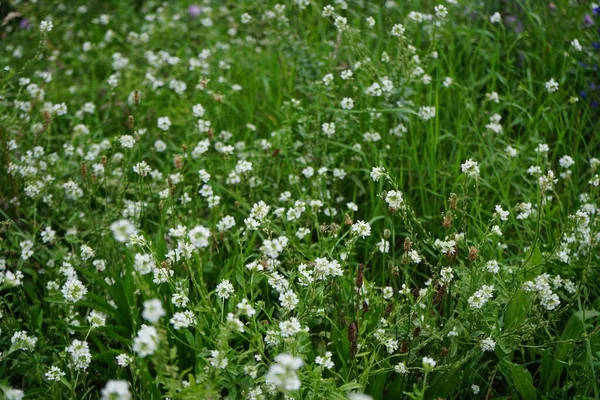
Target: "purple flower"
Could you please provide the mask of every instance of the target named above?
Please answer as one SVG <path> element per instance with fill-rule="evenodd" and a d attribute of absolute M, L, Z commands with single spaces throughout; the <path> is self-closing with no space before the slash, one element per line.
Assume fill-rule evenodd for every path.
<path fill-rule="evenodd" d="M 202 11 L 199 5 L 195 4 L 189 5 L 188 12 L 191 17 L 198 17 L 201 13 Z"/>
<path fill-rule="evenodd" d="M 19 25 L 20 29 L 27 30 L 31 29 L 31 25 L 29 21 L 27 19 L 23 18 L 22 20 L 21 18 Z"/>
<path fill-rule="evenodd" d="M 586 26 L 590 26 L 594 24 L 594 21 L 592 17 L 588 14 L 587 13 L 584 17 L 584 23 Z"/>

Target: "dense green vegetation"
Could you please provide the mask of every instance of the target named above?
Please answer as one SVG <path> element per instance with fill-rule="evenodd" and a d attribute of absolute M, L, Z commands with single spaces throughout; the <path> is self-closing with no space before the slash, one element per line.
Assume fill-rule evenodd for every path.
<path fill-rule="evenodd" d="M 7 399 L 314 399 L 453 398 L 574 399 L 599 398 L 600 338 L 599 330 L 600 154 L 598 127 L 600 37 L 597 5 L 584 1 L 433 1 L 299 0 L 278 4 L 271 1 L 73 2 L 15 1 L 4 4 L 0 56 L 0 393 Z"/>

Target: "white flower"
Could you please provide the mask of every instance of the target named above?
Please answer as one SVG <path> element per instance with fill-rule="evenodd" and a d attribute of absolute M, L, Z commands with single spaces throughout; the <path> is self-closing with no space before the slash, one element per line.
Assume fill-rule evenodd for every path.
<path fill-rule="evenodd" d="M 481 342 L 480 346 L 483 351 L 493 351 L 495 348 L 496 342 L 490 337 L 488 337 Z"/>
<path fill-rule="evenodd" d="M 386 174 L 385 169 L 382 167 L 373 167 L 371 172 L 371 176 L 372 180 L 376 182 L 379 181 L 380 178 Z"/>
<path fill-rule="evenodd" d="M 71 276 L 65 283 L 62 288 L 61 291 L 66 301 L 70 303 L 74 303 L 78 301 L 84 297 L 87 292 L 87 289 L 80 280 L 78 280 L 76 276 Z"/>
<path fill-rule="evenodd" d="M 478 178 L 480 173 L 479 167 L 477 162 L 472 159 L 468 159 L 468 160 L 464 162 L 461 166 L 461 168 L 462 172 L 466 174 L 468 176 L 474 178 Z"/>
<path fill-rule="evenodd" d="M 369 223 L 366 222 L 361 220 L 362 221 L 358 221 L 352 225 L 351 230 L 352 234 L 359 236 L 363 238 L 370 236 L 371 232 L 371 228 Z"/>
<path fill-rule="evenodd" d="M 443 5 L 436 5 L 434 8 L 435 13 L 438 18 L 444 18 L 447 16 L 448 12 L 447 8 Z"/>
<path fill-rule="evenodd" d="M 39 27 L 41 32 L 47 32 L 45 33 L 52 31 L 53 27 L 53 25 L 52 21 L 44 20 L 42 22 L 41 20 Z"/>
<path fill-rule="evenodd" d="M 217 296 L 222 299 L 228 299 L 234 292 L 234 288 L 232 284 L 231 284 L 229 280 L 223 280 L 217 285 L 216 290 Z"/>
<path fill-rule="evenodd" d="M 271 365 L 266 375 L 265 380 L 267 384 L 276 386 L 280 390 L 292 391 L 297 390 L 301 387 L 301 383 L 296 372 L 296 371 L 302 367 L 304 363 L 301 358 L 290 355 L 290 354 L 283 353 L 275 356 L 275 363 Z"/>
<path fill-rule="evenodd" d="M 385 199 L 385 200 L 388 204 L 390 208 L 397 209 L 401 208 L 404 201 L 403 198 L 402 194 L 400 191 L 390 190 L 392 191 L 387 192 Z"/>
<path fill-rule="evenodd" d="M 548 82 L 545 83 L 546 90 L 550 93 L 556 92 L 559 88 L 559 84 L 553 79 L 555 78 L 551 78 Z"/>
<path fill-rule="evenodd" d="M 162 306 L 161 300 L 157 299 L 152 299 L 144 302 L 144 309 L 142 313 L 142 317 L 150 322 L 154 324 L 158 322 L 160 318 L 166 315 L 166 313 Z"/>
<path fill-rule="evenodd" d="M 435 117 L 436 113 L 436 108 L 432 106 L 424 106 L 419 108 L 418 115 L 422 120 L 427 121 Z"/>
<path fill-rule="evenodd" d="M 69 353 L 73 366 L 77 369 L 81 369 L 86 370 L 91 362 L 91 354 L 89 350 L 89 346 L 86 341 L 73 340 L 70 346 L 66 350 L 67 353 Z"/>
<path fill-rule="evenodd" d="M 435 367 L 437 363 L 436 362 L 433 358 L 429 357 L 423 357 L 422 360 L 423 368 L 427 370 L 431 370 Z"/>
<path fill-rule="evenodd" d="M 332 355 L 332 352 L 328 351 L 327 351 L 324 356 L 318 356 L 315 358 L 315 362 L 317 365 L 321 365 L 326 369 L 330 369 L 334 368 L 335 364 L 334 363 L 331 359 Z"/>
<path fill-rule="evenodd" d="M 131 394 L 129 390 L 129 384 L 127 381 L 117 380 L 109 380 L 106 385 L 101 392 L 102 400 L 131 400 Z"/>
<path fill-rule="evenodd" d="M 190 325 L 194 323 L 195 319 L 193 312 L 188 310 L 189 311 L 179 312 L 175 313 L 170 320 L 170 322 L 176 330 L 189 327 Z"/>
<path fill-rule="evenodd" d="M 170 121 L 169 117 L 159 117 L 157 121 L 157 127 L 162 130 L 167 131 L 171 125 L 171 121 Z"/>
<path fill-rule="evenodd" d="M 371 16 L 370 16 L 366 18 L 367 23 L 369 27 L 374 27 L 376 23 L 375 19 Z"/>
<path fill-rule="evenodd" d="M 209 359 L 210 364 L 215 368 L 224 369 L 226 368 L 228 364 L 228 360 L 224 355 L 223 353 L 217 350 L 213 350 L 209 353 L 211 353 L 211 357 Z"/>
<path fill-rule="evenodd" d="M 395 373 L 404 374 L 408 373 L 408 369 L 404 363 L 402 362 L 399 363 L 394 366 Z"/>
<path fill-rule="evenodd" d="M 133 357 L 125 353 L 122 353 L 115 357 L 117 362 L 118 366 L 125 367 L 126 367 L 133 362 Z"/>
<path fill-rule="evenodd" d="M 45 372 L 45 377 L 50 381 L 59 381 L 61 377 L 65 376 L 67 374 L 66 373 L 56 366 L 52 366 L 49 371 Z"/>
<path fill-rule="evenodd" d="M 571 42 L 571 46 L 577 51 L 582 51 L 583 49 L 581 45 L 578 40 L 579 39 L 573 39 Z"/>
<path fill-rule="evenodd" d="M 490 22 L 493 23 L 500 23 L 502 22 L 502 18 L 500 13 L 499 12 L 495 12 L 490 18 Z"/>
<path fill-rule="evenodd" d="M 342 109 L 349 110 L 353 109 L 354 107 L 354 102 L 352 98 L 351 98 L 345 97 L 347 98 L 343 98 L 340 104 Z"/>
<path fill-rule="evenodd" d="M 403 25 L 401 24 L 395 24 L 392 28 L 391 32 L 392 36 L 398 37 L 402 37 L 404 34 L 405 33 L 405 29 Z"/>
<path fill-rule="evenodd" d="M 137 335 L 133 341 L 133 349 L 139 356 L 143 358 L 154 353 L 158 347 L 159 342 L 160 338 L 156 329 L 152 326 L 142 325 L 141 329 L 139 330 Z"/>
<path fill-rule="evenodd" d="M 123 243 L 128 241 L 130 236 L 136 232 L 135 226 L 128 220 L 123 219 L 116 221 L 111 224 L 110 228 L 116 240 Z"/>

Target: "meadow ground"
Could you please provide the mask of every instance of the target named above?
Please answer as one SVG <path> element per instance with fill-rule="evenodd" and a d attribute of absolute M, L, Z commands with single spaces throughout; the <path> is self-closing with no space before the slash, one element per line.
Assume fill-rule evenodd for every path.
<path fill-rule="evenodd" d="M 1 5 L 0 108 L 0 397 L 7 399 L 429 399 L 442 398 L 583 399 L 600 397 L 599 259 L 600 123 L 600 18 L 598 5 L 582 0 L 502 0 L 372 1 L 363 0 L 227 1 L 35 1 L 15 0 Z"/>

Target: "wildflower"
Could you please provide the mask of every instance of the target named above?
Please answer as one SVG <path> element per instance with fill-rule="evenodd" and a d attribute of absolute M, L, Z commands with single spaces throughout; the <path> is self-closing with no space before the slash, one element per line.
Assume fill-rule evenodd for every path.
<path fill-rule="evenodd" d="M 296 372 L 296 371 L 302 367 L 304 363 L 301 358 L 290 355 L 290 354 L 283 353 L 275 356 L 275 363 L 271 365 L 265 379 L 266 383 L 275 386 L 281 390 L 292 391 L 297 390 L 301 387 L 301 383 Z"/>
<path fill-rule="evenodd" d="M 548 82 L 545 83 L 546 90 L 550 93 L 556 92 L 559 88 L 559 84 L 553 79 L 555 78 L 551 78 Z"/>
<path fill-rule="evenodd" d="M 326 369 L 330 369 L 334 368 L 335 364 L 334 363 L 331 359 L 332 355 L 332 352 L 328 351 L 327 351 L 324 356 L 318 356 L 315 358 L 315 362 L 317 365 L 321 365 Z"/>
<path fill-rule="evenodd" d="M 402 205 L 404 201 L 403 199 L 402 192 L 393 190 L 386 193 L 385 201 L 389 204 L 390 208 L 397 209 L 401 208 Z"/>
<path fill-rule="evenodd" d="M 222 299 L 227 299 L 234 293 L 234 289 L 232 284 L 231 284 L 229 280 L 223 280 L 217 285 L 216 290 L 217 296 Z"/>
<path fill-rule="evenodd" d="M 76 369 L 86 370 L 91 362 L 91 354 L 89 350 L 89 346 L 87 342 L 77 340 L 73 340 L 70 346 L 66 350 L 67 353 L 69 353 L 71 361 L 73 365 Z"/>
<path fill-rule="evenodd" d="M 90 324 L 91 328 L 97 328 L 102 327 L 105 325 L 106 321 L 106 314 L 99 312 L 95 310 L 92 310 L 88 316 L 87 319 Z"/>
<path fill-rule="evenodd" d="M 366 18 L 366 21 L 369 27 L 374 27 L 376 23 L 375 19 L 371 16 L 370 16 Z"/>
<path fill-rule="evenodd" d="M 133 171 L 142 177 L 146 177 L 152 170 L 148 164 L 144 161 L 141 161 L 133 166 Z"/>
<path fill-rule="evenodd" d="M 477 162 L 472 159 L 468 159 L 468 160 L 464 162 L 461 166 L 461 168 L 462 172 L 466 174 L 468 177 L 477 178 L 479 177 L 480 172 L 479 167 Z"/>
<path fill-rule="evenodd" d="M 159 117 L 157 121 L 157 127 L 162 130 L 165 131 L 166 131 L 170 128 L 171 124 L 169 117 Z"/>
<path fill-rule="evenodd" d="M 471 308 L 478 309 L 482 308 L 487 302 L 488 300 L 492 298 L 494 289 L 493 285 L 483 285 L 480 289 L 475 292 L 468 300 L 469 305 Z"/>
<path fill-rule="evenodd" d="M 348 26 L 347 25 L 347 19 L 344 17 L 340 16 L 336 16 L 334 19 L 334 24 L 338 31 L 342 32 L 346 30 Z"/>
<path fill-rule="evenodd" d="M 429 371 L 433 370 L 437 363 L 436 362 L 433 358 L 429 357 L 423 357 L 422 360 L 423 368 L 428 371 Z"/>
<path fill-rule="evenodd" d="M 490 18 L 490 22 L 493 24 L 494 23 L 500 23 L 502 22 L 502 18 L 500 13 L 499 12 L 495 12 Z"/>
<path fill-rule="evenodd" d="M 50 381 L 59 381 L 61 377 L 65 377 L 66 373 L 56 366 L 52 366 L 49 371 L 48 370 L 45 374 L 46 379 Z"/>
<path fill-rule="evenodd" d="M 130 236 L 136 232 L 135 226 L 128 220 L 123 219 L 113 222 L 110 227 L 110 228 L 113 233 L 115 240 L 122 243 L 127 242 Z"/>
<path fill-rule="evenodd" d="M 11 342 L 16 349 L 23 350 L 29 350 L 29 351 L 33 350 L 38 339 L 33 336 L 28 336 L 27 331 L 19 331 L 15 332 L 11 338 Z"/>
<path fill-rule="evenodd" d="M 503 210 L 500 204 L 495 206 L 495 210 L 494 217 L 497 218 L 498 218 L 503 221 L 508 221 L 509 211 Z"/>
<path fill-rule="evenodd" d="M 495 348 L 496 342 L 490 337 L 488 337 L 481 342 L 480 346 L 483 351 L 493 351 Z"/>
<path fill-rule="evenodd" d="M 173 327 L 177 330 L 184 328 L 187 328 L 195 322 L 195 317 L 192 311 L 188 311 L 180 312 L 175 313 L 169 322 L 173 325 Z"/>
<path fill-rule="evenodd" d="M 250 317 L 254 316 L 256 314 L 256 310 L 250 305 L 248 300 L 245 297 L 241 302 L 236 305 L 238 306 L 236 306 L 240 313 Z"/>
<path fill-rule="evenodd" d="M 115 357 L 117 362 L 117 365 L 122 367 L 126 367 L 133 362 L 133 358 L 130 355 L 123 353 Z"/>
<path fill-rule="evenodd" d="M 293 317 L 289 320 L 280 322 L 279 325 L 280 333 L 281 337 L 286 338 L 293 337 L 302 331 L 302 327 L 300 323 L 297 318 Z"/>
<path fill-rule="evenodd" d="M 336 128 L 336 127 L 335 123 L 331 122 L 333 123 L 323 123 L 322 126 L 322 130 L 323 134 L 329 137 L 333 136 L 335 132 Z"/>
<path fill-rule="evenodd" d="M 347 98 L 343 98 L 340 104 L 342 109 L 349 110 L 353 109 L 354 107 L 354 102 L 352 98 L 351 98 L 345 97 Z"/>
<path fill-rule="evenodd" d="M 215 368 L 224 369 L 227 367 L 228 363 L 228 359 L 224 356 L 223 352 L 216 350 L 211 350 L 211 356 L 209 359 L 210 364 Z"/>
<path fill-rule="evenodd" d="M 435 13 L 438 18 L 444 18 L 447 16 L 448 12 L 447 8 L 445 6 L 441 5 L 436 5 L 434 8 Z"/>
<path fill-rule="evenodd" d="M 80 280 L 78 280 L 76 276 L 72 276 L 67 279 L 61 290 L 61 291 L 66 301 L 70 303 L 74 303 L 78 301 L 84 297 L 87 292 L 87 289 Z"/>
<path fill-rule="evenodd" d="M 380 178 L 386 174 L 385 169 L 382 167 L 373 167 L 371 172 L 371 176 L 372 180 L 376 182 L 379 181 Z"/>
<path fill-rule="evenodd" d="M 157 299 L 152 299 L 144 302 L 144 309 L 142 313 L 142 317 L 150 322 L 154 324 L 158 322 L 166 313 L 162 306 L 161 300 Z"/>
<path fill-rule="evenodd" d="M 281 302 L 281 306 L 285 309 L 289 311 L 293 311 L 299 302 L 299 300 L 297 296 L 292 290 L 288 290 L 288 291 L 281 293 L 280 292 L 279 301 Z"/>
<path fill-rule="evenodd" d="M 404 27 L 402 24 L 395 24 L 392 28 L 391 32 L 392 36 L 399 37 L 399 38 L 403 36 L 405 32 L 405 28 Z"/>
<path fill-rule="evenodd" d="M 408 373 L 408 369 L 404 363 L 402 361 L 394 366 L 394 371 L 399 374 L 406 374 Z"/>
<path fill-rule="evenodd" d="M 102 397 L 100 398 L 103 400 L 131 400 L 131 394 L 129 390 L 129 383 L 125 381 L 119 380 L 109 380 L 106 385 L 101 392 Z"/>
<path fill-rule="evenodd" d="M 138 331 L 137 335 L 133 340 L 133 349 L 139 356 L 143 358 L 154 353 L 158 347 L 160 339 L 157 330 L 152 326 L 142 325 L 141 329 Z"/>
<path fill-rule="evenodd" d="M 371 229 L 370 224 L 361 220 L 362 221 L 358 221 L 352 225 L 351 230 L 352 234 L 359 236 L 363 238 L 370 236 L 371 233 Z"/>
<path fill-rule="evenodd" d="M 47 33 L 48 32 L 52 31 L 53 27 L 53 25 L 52 21 L 44 20 L 40 22 L 40 26 L 39 27 L 41 32 Z"/>
<path fill-rule="evenodd" d="M 573 39 L 571 42 L 571 46 L 577 51 L 582 51 L 583 49 L 583 48 L 579 42 L 578 39 Z"/>
<path fill-rule="evenodd" d="M 436 108 L 432 106 L 424 106 L 419 108 L 418 115 L 422 120 L 427 121 L 435 117 L 436 115 Z"/>

